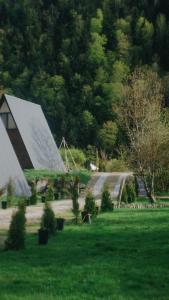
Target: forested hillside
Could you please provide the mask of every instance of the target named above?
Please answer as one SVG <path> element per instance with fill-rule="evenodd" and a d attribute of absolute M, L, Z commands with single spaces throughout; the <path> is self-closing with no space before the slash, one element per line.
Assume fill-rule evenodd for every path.
<path fill-rule="evenodd" d="M 163 0 L 77 0 L 0 0 L 0 86 L 1 92 L 6 92 L 41 104 L 45 112 L 58 143 L 64 135 L 69 143 L 77 147 L 85 148 L 89 145 L 95 145 L 109 153 L 115 143 L 122 144 L 122 132 L 116 120 L 115 106 L 123 99 L 123 87 L 128 76 L 137 66 L 149 65 L 158 72 L 162 79 L 165 90 L 166 104 L 169 92 L 169 78 L 167 74 L 169 70 L 169 1 Z"/>

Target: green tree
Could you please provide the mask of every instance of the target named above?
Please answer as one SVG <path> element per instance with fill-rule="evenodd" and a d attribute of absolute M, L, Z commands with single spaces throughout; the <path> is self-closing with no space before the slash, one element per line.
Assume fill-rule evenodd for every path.
<path fill-rule="evenodd" d="M 7 238 L 5 242 L 5 249 L 8 250 L 19 250 L 24 248 L 25 246 L 25 236 L 26 226 L 25 209 L 25 205 L 20 204 L 17 211 L 13 213 L 12 218 L 9 229 Z"/>
<path fill-rule="evenodd" d="M 110 154 L 113 152 L 114 148 L 115 145 L 117 140 L 118 128 L 116 123 L 111 121 L 109 121 L 104 124 L 103 123 L 103 128 L 99 130 L 98 137 L 100 144 L 101 149 L 106 151 L 109 155 Z"/>
<path fill-rule="evenodd" d="M 41 221 L 41 227 L 48 230 L 49 234 L 54 234 L 56 230 L 56 225 L 55 214 L 49 202 L 47 201 L 46 201 L 44 206 L 44 210 Z"/>

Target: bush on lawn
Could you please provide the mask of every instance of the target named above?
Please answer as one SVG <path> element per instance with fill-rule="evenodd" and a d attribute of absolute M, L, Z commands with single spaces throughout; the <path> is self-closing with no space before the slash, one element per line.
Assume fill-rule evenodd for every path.
<path fill-rule="evenodd" d="M 73 185 L 71 190 L 72 202 L 72 211 L 75 217 L 75 223 L 78 224 L 79 222 L 79 213 L 80 215 L 79 204 L 78 200 L 79 194 L 79 177 L 76 177 Z"/>
<path fill-rule="evenodd" d="M 91 191 L 89 191 L 86 196 L 85 201 L 84 211 L 85 211 L 93 216 L 95 216 L 97 213 L 96 205 L 94 197 Z"/>
<path fill-rule="evenodd" d="M 49 202 L 47 201 L 46 200 L 44 207 L 44 209 L 41 221 L 41 228 L 46 229 L 48 230 L 49 234 L 54 234 L 55 232 L 56 226 L 55 215 L 53 210 Z"/>
<path fill-rule="evenodd" d="M 26 220 L 25 213 L 26 209 L 25 206 L 25 202 L 23 201 L 24 202 L 19 202 L 18 209 L 12 216 L 12 218 L 9 229 L 7 239 L 5 243 L 5 249 L 8 250 L 19 250 L 24 248 L 25 246 L 25 236 L 26 228 L 25 230 L 26 224 Z"/>
<path fill-rule="evenodd" d="M 13 199 L 14 193 L 14 189 L 12 179 L 10 179 L 7 186 L 7 203 L 8 207 L 11 207 Z"/>
<path fill-rule="evenodd" d="M 122 195 L 121 202 L 127 203 L 131 203 L 135 202 L 137 197 L 136 194 L 136 188 L 135 181 L 134 177 L 128 177 L 126 180 L 125 185 L 123 189 Z"/>
<path fill-rule="evenodd" d="M 32 194 L 30 198 L 30 203 L 31 205 L 35 205 L 37 202 L 38 201 L 37 192 L 36 182 L 32 182 L 31 191 Z"/>
<path fill-rule="evenodd" d="M 101 200 L 101 210 L 102 212 L 111 211 L 113 210 L 113 205 L 111 196 L 107 185 L 105 185 L 102 193 Z"/>

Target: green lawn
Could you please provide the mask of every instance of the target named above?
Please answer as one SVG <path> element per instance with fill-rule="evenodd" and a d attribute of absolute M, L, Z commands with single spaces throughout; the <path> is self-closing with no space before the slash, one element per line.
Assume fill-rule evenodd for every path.
<path fill-rule="evenodd" d="M 64 299 L 62 300 L 105 299 L 126 300 L 130 299 L 137 300 L 149 299 L 158 300 L 169 299 L 169 209 L 156 209 L 150 210 L 117 210 L 111 214 L 101 214 L 93 225 L 76 226 L 68 224 L 63 232 L 50 239 L 48 246 L 37 246 L 37 236 L 32 233 L 28 236 L 25 250 L 18 252 L 0 252 L 0 300 L 14 300 L 18 299 L 31 300 L 43 300 Z"/>

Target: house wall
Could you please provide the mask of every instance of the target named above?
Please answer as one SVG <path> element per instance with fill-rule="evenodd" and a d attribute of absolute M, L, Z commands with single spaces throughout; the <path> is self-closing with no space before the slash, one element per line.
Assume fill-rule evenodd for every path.
<path fill-rule="evenodd" d="M 6 101 L 5 100 L 1 103 L 0 108 L 0 116 L 4 114 L 8 114 L 8 128 L 6 128 L 8 135 L 12 144 L 17 157 L 22 168 L 23 169 L 32 169 L 33 167 L 27 151 L 20 134 L 12 115 L 10 112 L 9 106 L 8 105 Z M 2 119 L 4 123 L 4 125 L 6 125 L 3 119 L 2 117 Z"/>

